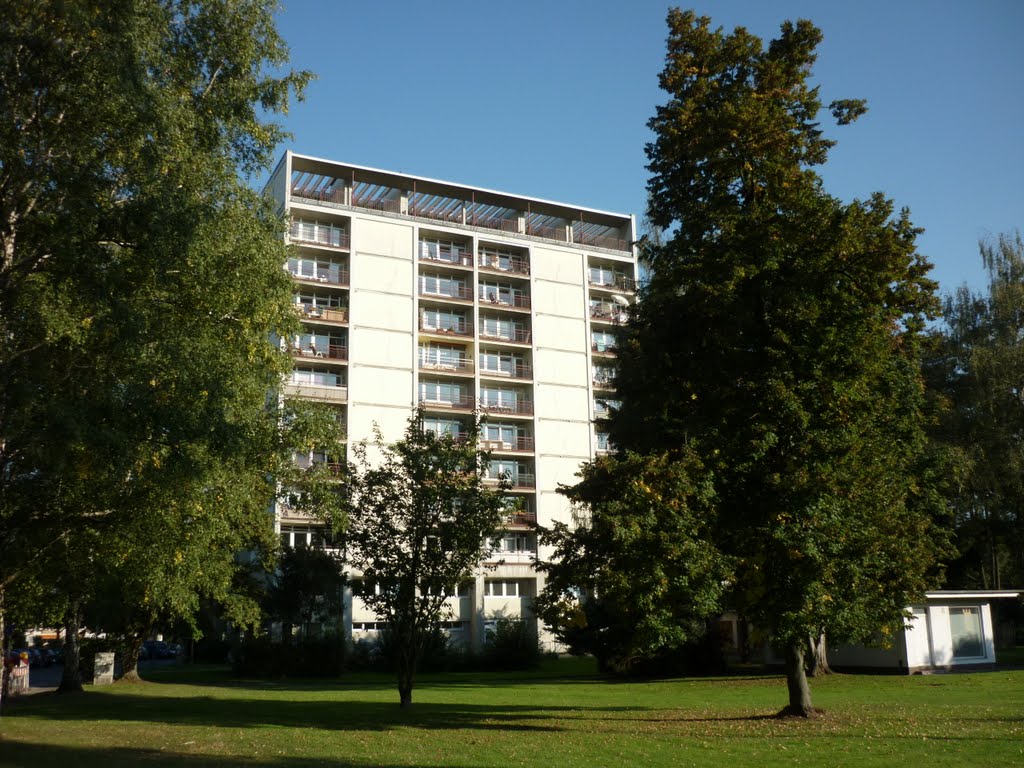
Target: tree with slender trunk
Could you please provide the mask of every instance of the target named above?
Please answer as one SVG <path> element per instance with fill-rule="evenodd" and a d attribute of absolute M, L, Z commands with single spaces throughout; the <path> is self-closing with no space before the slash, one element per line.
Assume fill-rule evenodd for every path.
<path fill-rule="evenodd" d="M 410 707 L 417 667 L 425 644 L 449 611 L 449 598 L 457 593 L 457 587 L 472 576 L 490 550 L 492 540 L 501 522 L 505 501 L 501 492 L 508 484 L 504 479 L 489 487 L 484 479 L 489 455 L 478 449 L 478 423 L 462 435 L 437 434 L 424 427 L 421 411 L 416 411 L 409 421 L 404 438 L 390 446 L 377 431 L 372 462 L 365 445 L 356 452 L 357 467 L 351 480 L 351 509 L 346 539 L 349 562 L 357 572 L 360 599 L 386 623 L 395 645 L 395 661 L 401 707 Z"/>

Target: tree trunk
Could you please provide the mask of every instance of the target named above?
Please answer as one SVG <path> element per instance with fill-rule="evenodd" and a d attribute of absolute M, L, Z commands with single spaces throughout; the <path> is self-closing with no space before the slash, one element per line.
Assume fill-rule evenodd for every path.
<path fill-rule="evenodd" d="M 4 715 L 4 710 L 7 702 L 9 691 L 9 678 L 10 672 L 8 668 L 7 657 L 9 650 L 6 629 L 6 619 L 4 599 L 4 589 L 0 585 L 0 716 Z"/>
<path fill-rule="evenodd" d="M 143 641 L 142 638 L 146 633 L 129 637 L 124 646 L 124 652 L 122 660 L 122 674 L 119 680 L 131 682 L 141 682 L 142 680 L 138 673 L 138 665 L 139 657 Z"/>
<path fill-rule="evenodd" d="M 792 716 L 808 717 L 814 714 L 804 663 L 804 643 L 798 640 L 790 643 L 786 650 L 786 671 L 789 703 L 779 714 L 780 718 Z"/>
<path fill-rule="evenodd" d="M 833 673 L 828 663 L 827 652 L 827 645 L 825 633 L 821 633 L 817 640 L 812 634 L 808 638 L 809 653 L 807 659 L 806 668 L 807 674 L 813 677 L 819 677 Z"/>
<path fill-rule="evenodd" d="M 403 648 L 399 650 L 397 662 L 398 686 L 400 697 L 400 706 L 403 708 L 409 708 L 412 704 L 412 698 L 413 680 L 415 668 L 412 649 Z"/>
<path fill-rule="evenodd" d="M 79 631 L 81 619 L 81 612 L 80 603 L 75 599 L 69 608 L 66 620 L 65 655 L 63 674 L 58 690 L 59 693 L 82 692 L 82 683 L 80 673 L 80 654 Z"/>

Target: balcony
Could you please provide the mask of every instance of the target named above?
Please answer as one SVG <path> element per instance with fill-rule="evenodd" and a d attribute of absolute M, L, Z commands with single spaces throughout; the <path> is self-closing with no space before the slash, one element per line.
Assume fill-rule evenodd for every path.
<path fill-rule="evenodd" d="M 616 275 L 604 275 L 596 279 L 592 276 L 588 276 L 588 282 L 591 287 L 609 290 L 615 290 L 627 293 L 631 293 L 635 292 L 636 286 L 636 281 L 624 275 L 614 274 Z"/>
<path fill-rule="evenodd" d="M 519 415 L 531 416 L 534 412 L 534 405 L 532 400 L 520 400 L 513 402 L 488 398 L 480 398 L 479 403 L 480 408 L 487 414 L 496 414 Z"/>
<path fill-rule="evenodd" d="M 607 355 L 615 355 L 615 342 L 602 342 L 594 341 L 591 345 L 592 352 L 596 354 Z"/>
<path fill-rule="evenodd" d="M 507 527 L 524 527 L 536 525 L 537 519 L 536 512 L 529 510 L 515 510 L 504 513 L 502 519 L 502 524 Z"/>
<path fill-rule="evenodd" d="M 532 379 L 532 366 L 525 364 L 519 364 L 503 365 L 498 368 L 485 368 L 481 363 L 480 372 L 481 377 L 524 379 Z"/>
<path fill-rule="evenodd" d="M 484 291 L 481 286 L 480 297 L 481 304 L 489 304 L 493 306 L 529 310 L 531 307 L 531 301 L 529 295 L 517 294 L 504 294 L 491 291 Z"/>
<path fill-rule="evenodd" d="M 471 254 L 463 249 L 448 249 L 440 248 L 431 252 L 423 248 L 421 243 L 419 259 L 420 262 L 435 264 L 441 264 L 461 267 L 472 268 L 473 264 Z"/>
<path fill-rule="evenodd" d="M 499 452 L 508 452 L 531 453 L 534 451 L 534 437 L 520 436 L 508 441 L 498 439 L 486 440 L 480 440 L 480 450 Z"/>
<path fill-rule="evenodd" d="M 485 327 L 479 331 L 479 338 L 483 340 L 520 344 L 531 344 L 532 334 L 528 329 L 516 328 L 506 331 L 499 329 L 489 330 Z"/>
<path fill-rule="evenodd" d="M 428 360 L 421 358 L 419 360 L 419 370 L 430 372 L 448 374 L 473 374 L 473 365 L 472 360 L 466 359 L 450 359 Z"/>
<path fill-rule="evenodd" d="M 431 399 L 423 397 L 419 398 L 419 405 L 429 410 L 453 410 L 472 411 L 475 405 L 474 398 L 468 394 L 447 399 Z"/>
<path fill-rule="evenodd" d="M 614 305 L 595 305 L 590 307 L 590 315 L 591 319 L 597 321 L 617 324 L 624 323 L 628 320 L 628 311 Z"/>
<path fill-rule="evenodd" d="M 466 302 L 471 302 L 473 299 L 473 292 L 471 287 L 460 285 L 434 291 L 425 289 L 421 284 L 419 291 L 419 296 L 423 298 L 430 299 L 450 300 Z"/>
<path fill-rule="evenodd" d="M 342 361 L 347 361 L 348 357 L 348 351 L 347 346 L 341 345 L 330 345 L 325 348 L 310 346 L 304 349 L 292 347 L 292 355 L 306 359 L 324 359 Z"/>
<path fill-rule="evenodd" d="M 615 384 L 614 377 L 610 376 L 595 376 L 592 380 L 593 387 L 596 389 L 615 389 Z"/>
<path fill-rule="evenodd" d="M 499 563 L 505 565 L 531 565 L 534 561 L 536 557 L 536 550 L 517 550 L 515 551 L 497 551 L 489 554 L 485 561 L 489 563 Z"/>
<path fill-rule="evenodd" d="M 348 233 L 340 228 L 324 225 L 316 225 L 309 222 L 294 221 L 289 232 L 290 241 L 294 244 L 320 246 L 340 250 L 348 250 L 350 245 Z"/>
<path fill-rule="evenodd" d="M 289 397 L 297 397 L 332 403 L 342 403 L 347 402 L 347 387 L 337 386 L 324 386 L 308 384 L 285 383 L 284 388 L 284 394 Z"/>
<path fill-rule="evenodd" d="M 298 305 L 298 311 L 302 318 L 310 320 L 343 323 L 348 323 L 348 307 L 342 307 L 337 308 L 315 307 L 308 305 Z"/>
<path fill-rule="evenodd" d="M 349 271 L 344 269 L 331 270 L 317 268 L 313 274 L 304 274 L 300 271 L 292 269 L 287 270 L 292 277 L 299 280 L 324 284 L 344 286 L 349 286 Z"/>
<path fill-rule="evenodd" d="M 437 327 L 433 325 L 428 321 L 421 317 L 419 323 L 419 330 L 427 333 L 445 336 L 456 336 L 465 337 L 472 336 L 473 330 L 472 324 L 467 321 L 456 322 L 447 327 Z"/>
<path fill-rule="evenodd" d="M 484 483 L 497 485 L 500 482 L 505 482 L 510 489 L 534 489 L 536 486 L 535 474 L 527 472 L 517 472 L 515 473 L 500 473 L 499 476 L 484 476 L 482 479 Z"/>
<path fill-rule="evenodd" d="M 509 274 L 513 274 L 527 276 L 530 274 L 530 268 L 529 261 L 524 258 L 507 257 L 491 254 L 480 253 L 478 256 L 478 265 L 481 269 Z"/>

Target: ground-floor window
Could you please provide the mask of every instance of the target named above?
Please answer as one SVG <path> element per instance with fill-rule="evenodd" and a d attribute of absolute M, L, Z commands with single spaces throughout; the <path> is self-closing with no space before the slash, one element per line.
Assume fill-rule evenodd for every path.
<path fill-rule="evenodd" d="M 977 658 L 985 656 L 981 620 L 980 608 L 976 606 L 955 606 L 949 608 L 949 617 L 953 648 L 953 655 L 955 659 L 966 658 Z"/>

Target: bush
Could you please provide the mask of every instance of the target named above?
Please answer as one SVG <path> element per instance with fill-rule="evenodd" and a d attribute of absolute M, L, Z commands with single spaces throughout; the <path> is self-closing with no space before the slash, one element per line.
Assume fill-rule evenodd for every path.
<path fill-rule="evenodd" d="M 526 622 L 501 618 L 496 621 L 494 628 L 488 631 L 483 660 L 487 668 L 497 670 L 521 670 L 538 666 L 543 657 L 543 652 L 536 635 Z"/>
<path fill-rule="evenodd" d="M 234 672 L 239 675 L 261 677 L 333 677 L 340 674 L 344 658 L 343 645 L 337 640 L 305 640 L 291 644 L 272 643 L 269 638 L 265 637 L 248 638 L 240 642 L 233 651 L 232 663 Z"/>

